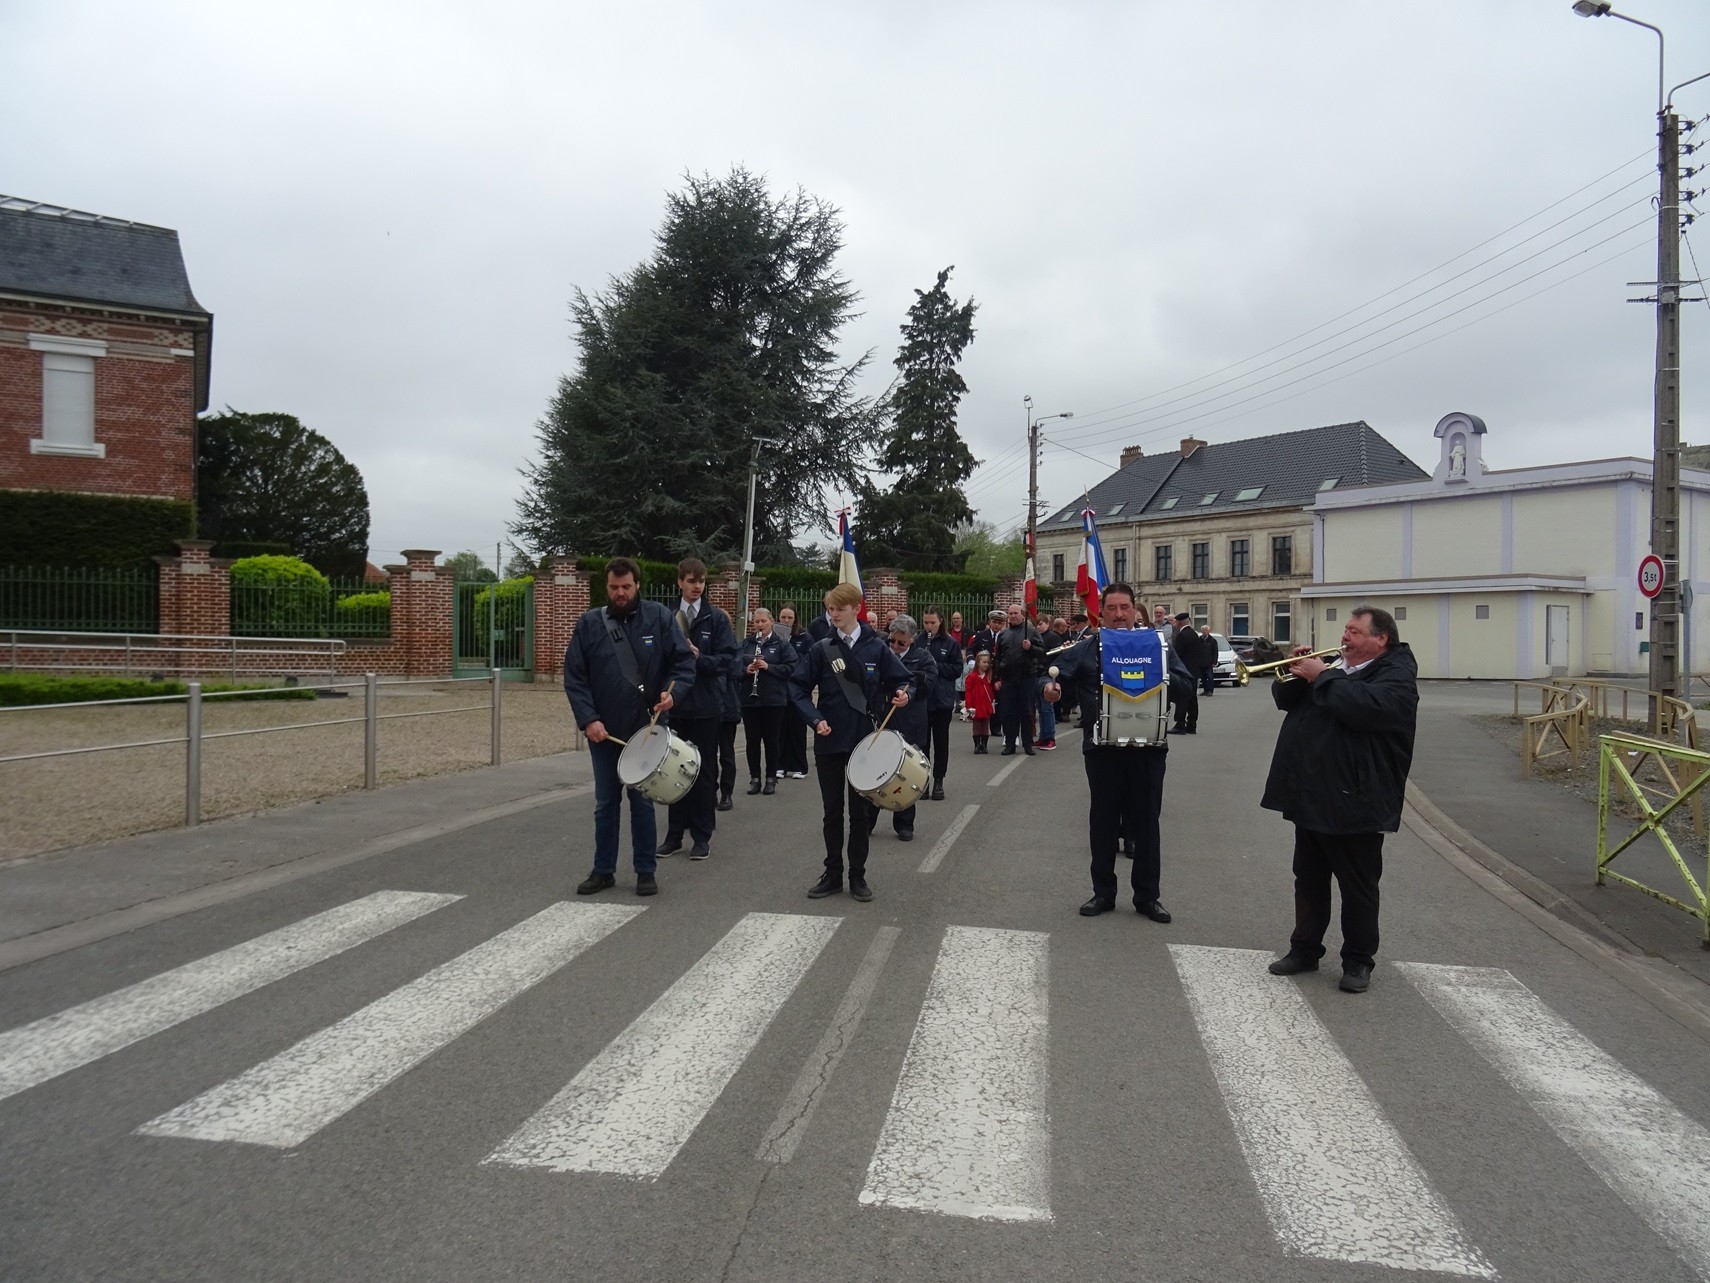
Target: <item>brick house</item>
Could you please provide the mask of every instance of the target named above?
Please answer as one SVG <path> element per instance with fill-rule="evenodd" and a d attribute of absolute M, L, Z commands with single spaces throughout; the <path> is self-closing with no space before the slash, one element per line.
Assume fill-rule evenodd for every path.
<path fill-rule="evenodd" d="M 195 417 L 208 406 L 212 317 L 191 292 L 176 231 L 0 195 L 0 489 L 64 491 L 130 497 L 193 501 L 195 484 Z"/>

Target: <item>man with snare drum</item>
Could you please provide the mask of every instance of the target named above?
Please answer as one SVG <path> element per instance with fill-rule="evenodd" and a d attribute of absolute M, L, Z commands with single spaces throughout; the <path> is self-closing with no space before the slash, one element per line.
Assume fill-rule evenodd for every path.
<path fill-rule="evenodd" d="M 607 607 L 582 614 L 566 650 L 563 682 L 577 725 L 588 741 L 595 786 L 593 870 L 576 889 L 579 895 L 590 895 L 615 885 L 622 789 L 618 768 L 621 746 L 612 739 L 627 740 L 648 725 L 651 713 L 663 714 L 694 684 L 695 658 L 666 606 L 639 599 L 639 567 L 632 559 L 614 557 L 607 566 Z M 630 788 L 630 826 L 638 895 L 656 893 L 656 825 L 653 801 Z"/>
<path fill-rule="evenodd" d="M 846 774 L 851 754 L 875 728 L 871 710 L 886 698 L 899 709 L 909 704 L 911 677 L 884 639 L 859 619 L 863 595 L 854 585 L 842 583 L 827 592 L 824 599 L 832 626 L 830 636 L 805 644 L 790 679 L 793 704 L 814 732 L 815 765 L 822 796 L 825 854 L 823 875 L 808 892 L 810 898 L 823 898 L 842 890 L 844 883 L 844 820 L 847 800 L 849 892 L 856 901 L 869 901 L 873 898 L 865 876 L 872 804 L 847 784 Z M 818 706 L 811 697 L 818 688 Z"/>
<path fill-rule="evenodd" d="M 1132 587 L 1114 582 L 1104 589 L 1102 601 L 1103 626 L 1085 641 L 1052 657 L 1057 670 L 1042 692 L 1047 700 L 1057 702 L 1065 689 L 1074 693 L 1082 710 L 1083 758 L 1090 792 L 1089 825 L 1093 895 L 1079 910 L 1084 917 L 1113 911 L 1118 885 L 1114 869 L 1120 832 L 1126 832 L 1137 848 L 1130 877 L 1136 911 L 1156 922 L 1168 923 L 1172 917 L 1159 900 L 1161 855 L 1160 812 L 1167 754 L 1165 694 L 1191 691 L 1193 678 L 1174 650 L 1149 628 L 1136 629 L 1137 608 Z"/>

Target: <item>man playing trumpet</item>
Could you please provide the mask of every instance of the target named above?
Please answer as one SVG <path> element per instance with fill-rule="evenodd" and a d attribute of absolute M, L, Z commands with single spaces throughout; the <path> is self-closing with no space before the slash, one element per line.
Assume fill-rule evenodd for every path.
<path fill-rule="evenodd" d="M 1342 898 L 1342 991 L 1365 992 L 1378 946 L 1378 916 L 1383 834 L 1399 829 L 1404 791 L 1413 752 L 1418 697 L 1416 664 L 1389 611 L 1359 605 L 1342 631 L 1340 664 L 1301 651 L 1288 671 L 1296 680 L 1278 680 L 1273 687 L 1274 703 L 1285 712 L 1261 804 L 1294 823 L 1295 926 L 1287 953 L 1270 964 L 1272 974 L 1291 975 L 1317 970 L 1332 909 L 1330 883 L 1334 875 Z"/>

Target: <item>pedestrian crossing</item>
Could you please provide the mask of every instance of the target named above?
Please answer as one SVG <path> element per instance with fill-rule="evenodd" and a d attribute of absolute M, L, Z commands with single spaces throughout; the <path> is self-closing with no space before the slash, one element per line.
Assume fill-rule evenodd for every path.
<path fill-rule="evenodd" d="M 757 1126 L 727 1161 L 787 1164 L 814 1145 L 814 1106 L 835 1081 L 903 931 L 833 916 L 745 913 L 677 977 L 636 976 L 638 1015 L 542 1103 L 524 1105 L 469 1160 L 481 1166 L 655 1182 L 665 1178 L 719 1101 L 743 1082 L 745 1067 L 838 938 L 855 935 L 836 955 L 849 963 L 866 951 L 827 1027 L 796 1007 L 817 1040 L 763 1135 Z M 1269 953 L 1173 944 L 1168 950 L 1201 1051 L 1251 1183 L 1231 1195 L 1254 1199 L 1281 1255 L 1484 1279 L 1499 1278 L 1500 1251 L 1474 1241 L 1466 1207 L 1457 1207 L 1374 1095 L 1360 1073 L 1368 1048 L 1340 1043 L 1298 984 L 1265 974 Z M 1063 1219 L 1052 1198 L 1056 1156 L 1052 1114 L 1051 935 L 953 924 L 925 944 L 934 960 L 886 1105 L 875 1097 L 870 1160 L 850 1177 L 853 1202 L 873 1212 L 1049 1226 Z M 659 931 L 644 906 L 555 902 L 279 1052 L 154 1117 L 123 1124 L 149 1140 L 292 1150 L 337 1127 L 346 1115 L 461 1038 L 483 1038 L 482 1023 L 616 934 Z M 1571 1025 L 1506 970 L 1402 962 L 1394 968 L 1441 1018 L 1443 1034 L 1469 1046 L 1573 1153 L 1694 1273 L 1710 1281 L 1710 1131 Z M 380 891 L 0 1034 L 0 1102 L 75 1072 L 459 901 L 460 896 Z"/>

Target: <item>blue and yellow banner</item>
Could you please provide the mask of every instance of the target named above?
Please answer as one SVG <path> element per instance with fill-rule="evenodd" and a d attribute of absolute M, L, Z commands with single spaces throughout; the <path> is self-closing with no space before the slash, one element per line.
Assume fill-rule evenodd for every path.
<path fill-rule="evenodd" d="M 1101 650 L 1101 680 L 1106 689 L 1127 699 L 1136 700 L 1158 691 L 1167 682 L 1167 670 L 1161 635 L 1151 629 L 1123 630 L 1099 629 Z"/>

